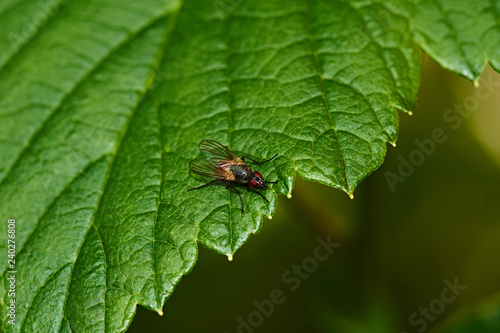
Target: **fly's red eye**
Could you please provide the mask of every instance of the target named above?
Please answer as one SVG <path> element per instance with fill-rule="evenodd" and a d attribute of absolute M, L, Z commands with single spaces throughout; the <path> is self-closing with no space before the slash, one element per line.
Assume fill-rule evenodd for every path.
<path fill-rule="evenodd" d="M 261 180 L 263 178 L 261 174 L 259 172 L 255 172 L 255 175 L 259 177 Z"/>
<path fill-rule="evenodd" d="M 250 182 L 250 186 L 251 186 L 255 188 L 259 187 L 258 186 L 258 182 L 253 179 L 252 178 Z"/>

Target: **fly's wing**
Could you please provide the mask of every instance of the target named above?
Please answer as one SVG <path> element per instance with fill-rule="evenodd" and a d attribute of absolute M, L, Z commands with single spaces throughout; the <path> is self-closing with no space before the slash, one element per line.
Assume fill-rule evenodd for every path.
<path fill-rule="evenodd" d="M 196 174 L 217 179 L 224 179 L 224 177 L 217 172 L 217 168 L 216 167 L 210 160 L 204 159 L 194 159 L 189 162 L 189 168 Z"/>
<path fill-rule="evenodd" d="M 205 140 L 200 143 L 199 148 L 201 152 L 207 153 L 210 157 L 211 161 L 216 165 L 220 164 L 220 162 L 228 161 L 232 161 L 237 164 L 240 164 L 241 161 L 239 157 L 225 146 L 215 141 L 211 140 Z"/>

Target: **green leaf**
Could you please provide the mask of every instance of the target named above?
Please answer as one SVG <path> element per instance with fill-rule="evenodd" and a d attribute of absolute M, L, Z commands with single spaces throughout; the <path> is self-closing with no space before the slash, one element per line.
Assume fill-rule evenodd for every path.
<path fill-rule="evenodd" d="M 420 55 L 410 30 L 429 53 L 463 75 L 466 62 L 499 59 L 494 43 L 498 38 L 498 15 L 493 14 L 463 38 L 451 23 L 447 25 L 466 56 L 458 57 L 451 46 L 443 55 L 434 50 L 449 36 L 443 32 L 430 43 L 422 41 L 433 11 L 423 4 L 367 1 L 184 1 L 145 0 L 139 3 L 70 1 L 21 2 L 13 0 L 0 3 L 0 71 L 0 122 L 0 210 L 3 221 L 16 218 L 16 326 L 6 322 L 9 283 L 5 269 L 0 287 L 1 331 L 124 331 L 130 323 L 138 303 L 158 313 L 182 276 L 192 269 L 196 260 L 198 243 L 231 258 L 251 234 L 259 231 L 264 216 L 273 215 L 279 194 L 291 194 L 296 174 L 338 188 L 352 195 L 356 186 L 383 162 L 387 142 L 396 143 L 398 122 L 397 108 L 409 112 L 415 104 L 421 69 Z M 272 162 L 256 168 L 269 180 L 280 182 L 264 193 L 270 204 L 255 194 L 243 191 L 244 214 L 237 195 L 217 186 L 186 192 L 208 180 L 190 174 L 187 163 L 199 155 L 198 144 L 203 139 L 217 140 L 238 153 L 261 161 L 279 153 Z M 469 52 L 468 40 L 480 32 L 485 53 Z M 6 253 L 7 225 L 0 222 L 0 253 Z M 483 67 L 475 65 L 467 67 L 473 80 Z M 1 255 L 0 263 L 7 268 L 7 256 Z M 440 13 L 447 13 L 449 3 Z"/>

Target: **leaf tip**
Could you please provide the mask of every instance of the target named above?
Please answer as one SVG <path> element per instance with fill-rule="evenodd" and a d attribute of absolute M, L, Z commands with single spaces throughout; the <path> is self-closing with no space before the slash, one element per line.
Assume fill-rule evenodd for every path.
<path fill-rule="evenodd" d="M 411 116 L 413 115 L 413 112 L 412 111 L 408 111 L 408 115 Z"/>
<path fill-rule="evenodd" d="M 477 79 L 473 80 L 473 86 L 476 88 L 480 87 L 479 86 L 479 81 L 480 80 Z"/>
<path fill-rule="evenodd" d="M 163 316 L 163 312 L 162 309 L 160 309 L 156 312 L 160 315 L 158 316 Z"/>
<path fill-rule="evenodd" d="M 232 261 L 233 259 L 233 255 L 231 254 L 226 256 L 228 257 L 228 261 Z"/>
<path fill-rule="evenodd" d="M 273 217 L 272 216 L 272 215 L 268 214 L 270 215 L 267 216 L 270 221 Z"/>
<path fill-rule="evenodd" d="M 348 194 L 350 198 L 350 199 L 354 199 L 354 197 L 353 192 L 352 192 L 348 193 Z"/>
<path fill-rule="evenodd" d="M 292 194 L 290 193 L 288 193 L 287 196 L 288 199 L 291 199 L 292 198 Z"/>
<path fill-rule="evenodd" d="M 391 143 L 393 147 L 396 147 L 396 142 L 393 142 Z"/>

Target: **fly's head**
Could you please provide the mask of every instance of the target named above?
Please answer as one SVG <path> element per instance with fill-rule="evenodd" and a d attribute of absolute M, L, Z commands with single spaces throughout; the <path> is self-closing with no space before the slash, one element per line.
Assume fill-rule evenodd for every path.
<path fill-rule="evenodd" d="M 265 190 L 269 187 L 264 183 L 266 182 L 263 178 L 261 174 L 259 172 L 255 172 L 252 177 L 250 181 L 250 186 L 251 186 L 256 189 L 260 189 L 260 188 Z"/>

